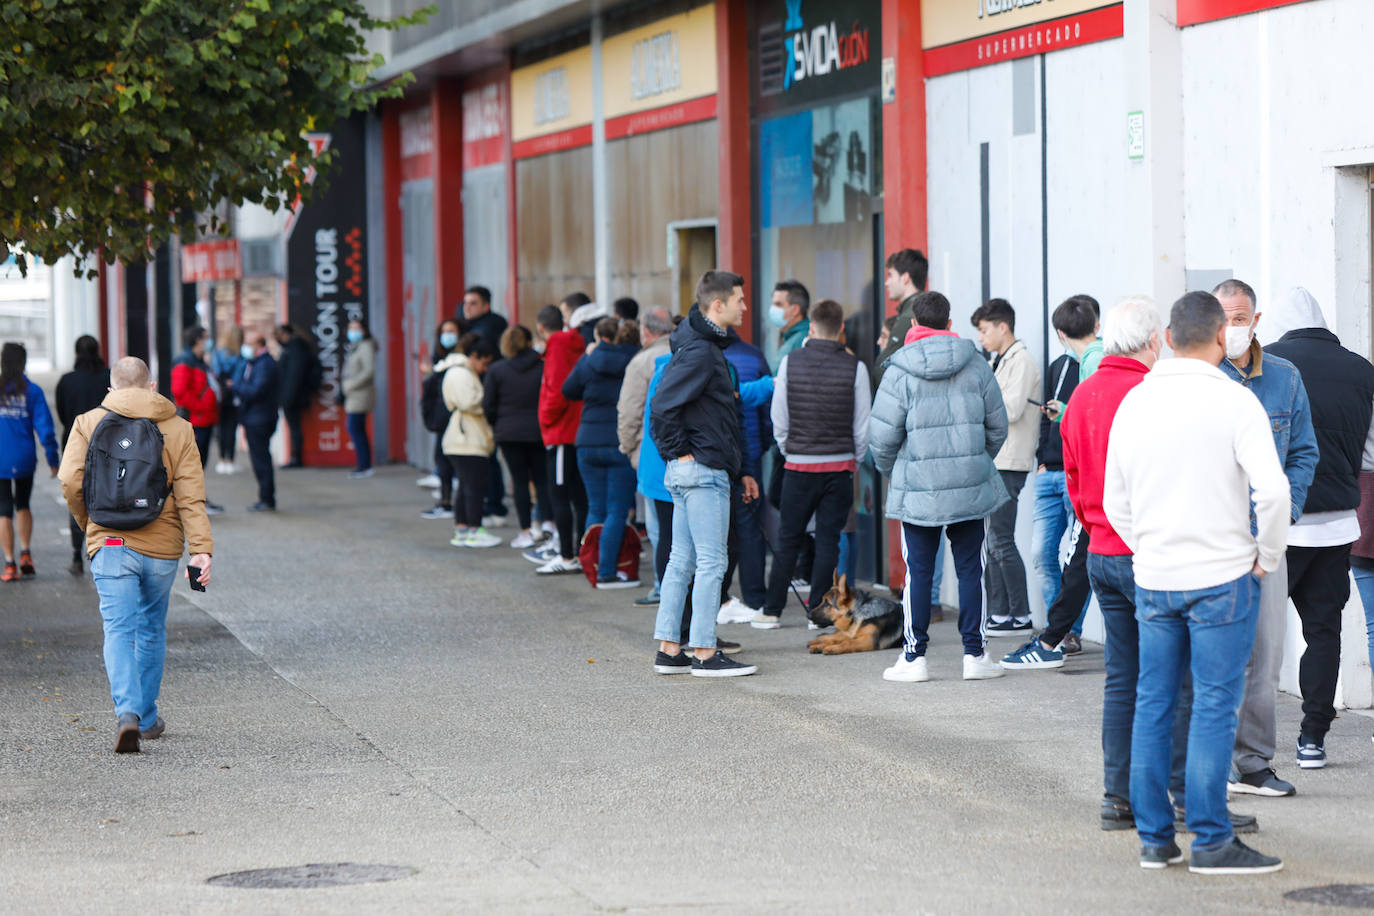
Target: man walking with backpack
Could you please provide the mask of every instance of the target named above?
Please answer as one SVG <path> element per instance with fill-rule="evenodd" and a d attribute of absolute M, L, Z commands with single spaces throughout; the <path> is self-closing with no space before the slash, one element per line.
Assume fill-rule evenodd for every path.
<path fill-rule="evenodd" d="M 157 710 L 166 646 L 166 614 L 179 560 L 189 542 L 191 567 L 199 571 L 198 585 L 210 582 L 213 541 L 205 508 L 203 469 L 191 424 L 177 416 L 174 404 L 157 393 L 144 361 L 126 356 L 111 369 L 111 390 L 99 407 L 76 418 L 58 473 L 69 510 L 86 531 L 92 574 L 99 596 L 104 632 L 104 658 L 117 720 L 116 753 L 138 752 L 140 739 L 160 738 L 166 726 Z"/>

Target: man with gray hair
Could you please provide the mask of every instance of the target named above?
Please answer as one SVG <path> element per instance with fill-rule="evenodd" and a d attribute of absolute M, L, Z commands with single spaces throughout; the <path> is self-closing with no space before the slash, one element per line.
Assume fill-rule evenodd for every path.
<path fill-rule="evenodd" d="M 111 389 L 100 406 L 76 417 L 58 472 L 69 511 L 86 531 L 90 568 L 98 593 L 105 637 L 104 657 L 117 719 L 116 753 L 138 752 L 140 739 L 153 740 L 162 735 L 166 726 L 157 709 L 166 648 L 166 621 L 170 592 L 180 560 L 189 541 L 191 555 L 187 576 L 194 586 L 209 583 L 213 543 L 205 503 L 202 461 L 191 424 L 176 415 L 176 405 L 157 393 L 146 364 L 136 357 L 123 357 L 111 369 Z M 160 461 L 165 474 L 140 472 L 132 457 Z"/>
<path fill-rule="evenodd" d="M 1189 871 L 1216 874 L 1259 874 L 1280 870 L 1282 860 L 1258 853 L 1237 840 L 1226 810 L 1226 781 L 1255 630 L 1261 578 L 1277 567 L 1284 550 L 1292 500 L 1263 406 L 1218 368 L 1226 354 L 1225 312 L 1212 294 L 1192 291 L 1173 305 L 1167 337 L 1177 357 L 1161 363 L 1123 398 L 1113 420 L 1107 450 L 1102 512 L 1132 557 L 1139 642 L 1139 671 L 1131 741 L 1130 800 L 1141 845 L 1140 867 L 1159 870 L 1184 859 L 1175 839 L 1176 813 L 1169 800 L 1171 733 L 1185 670 L 1193 676 L 1193 696 L 1186 762 L 1186 824 L 1194 835 Z"/>

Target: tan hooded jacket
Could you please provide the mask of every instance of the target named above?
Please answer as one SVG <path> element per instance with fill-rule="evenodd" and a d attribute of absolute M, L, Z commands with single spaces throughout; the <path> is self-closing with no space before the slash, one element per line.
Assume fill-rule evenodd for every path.
<path fill-rule="evenodd" d="M 131 550 L 146 556 L 163 559 L 180 559 L 189 543 L 191 555 L 213 553 L 211 527 L 205 509 L 205 489 L 200 455 L 190 423 L 176 416 L 176 408 L 171 401 L 146 388 L 128 388 L 112 391 L 106 395 L 101 406 L 77 417 L 62 457 L 59 476 L 69 510 L 86 531 L 88 556 L 93 556 L 103 546 L 105 537 L 120 537 Z M 155 421 L 164 438 L 163 459 L 172 491 L 157 519 L 140 529 L 121 531 L 103 528 L 88 519 L 83 496 L 84 465 L 91 435 L 108 410 L 129 418 L 148 418 Z"/>

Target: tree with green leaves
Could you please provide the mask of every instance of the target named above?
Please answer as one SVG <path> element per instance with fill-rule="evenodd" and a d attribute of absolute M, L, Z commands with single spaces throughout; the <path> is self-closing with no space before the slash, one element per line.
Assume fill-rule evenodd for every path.
<path fill-rule="evenodd" d="M 298 195 L 308 200 L 312 187 L 300 180 L 310 167 L 325 171 L 331 154 L 314 155 L 303 134 L 400 93 L 402 82 L 369 87 L 369 75 L 383 60 L 366 52 L 365 37 L 370 30 L 395 29 L 422 21 L 433 8 L 387 21 L 370 16 L 360 0 L 0 0 L 0 246 L 0 253 L 19 247 L 51 263 L 66 255 L 101 254 L 106 261 L 138 262 L 176 233 L 188 238 L 195 231 L 196 217 L 222 204 L 260 203 L 274 211 Z"/>

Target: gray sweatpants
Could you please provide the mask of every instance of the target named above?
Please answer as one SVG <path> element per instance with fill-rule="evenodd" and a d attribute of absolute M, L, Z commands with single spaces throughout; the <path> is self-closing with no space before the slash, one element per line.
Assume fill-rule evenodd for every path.
<path fill-rule="evenodd" d="M 1243 775 L 1270 768 L 1276 749 L 1276 700 L 1286 629 L 1288 597 L 1288 574 L 1286 558 L 1282 558 L 1277 569 L 1261 579 L 1260 596 L 1254 645 L 1246 672 L 1244 695 L 1239 711 L 1233 758 L 1237 770 Z"/>

